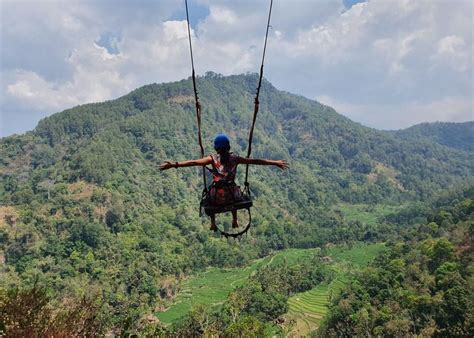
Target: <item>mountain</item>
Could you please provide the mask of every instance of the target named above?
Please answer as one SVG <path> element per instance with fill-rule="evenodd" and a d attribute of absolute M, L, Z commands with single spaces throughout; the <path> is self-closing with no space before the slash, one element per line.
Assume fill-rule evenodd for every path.
<path fill-rule="evenodd" d="M 348 199 L 352 201 L 366 199 L 366 188 L 386 178 L 390 183 L 377 183 L 407 195 L 421 195 L 452 185 L 457 181 L 456 177 L 469 177 L 472 172 L 472 162 L 467 154 L 424 143 L 403 142 L 397 137 L 387 137 L 384 133 L 361 126 L 338 114 L 331 108 L 302 97 L 279 91 L 268 82 L 264 82 L 254 148 L 254 156 L 288 158 L 302 166 L 310 172 L 318 174 L 328 187 L 313 192 L 319 204 L 318 193 L 335 199 Z M 185 158 L 196 157 L 197 149 L 193 99 L 189 79 L 171 84 L 145 86 L 117 100 L 74 108 L 45 119 L 40 122 L 34 133 L 53 150 L 65 144 L 70 148 L 80 143 L 82 149 L 77 151 L 79 156 L 85 163 L 72 158 L 74 176 L 96 183 L 105 183 L 110 175 L 113 161 L 126 162 L 135 151 L 138 160 L 146 164 L 155 163 L 165 158 Z M 224 77 L 211 73 L 199 80 L 199 89 L 202 93 L 201 101 L 204 108 L 203 134 L 206 146 L 210 145 L 213 135 L 222 130 L 228 131 L 234 140 L 234 150 L 244 154 L 251 115 L 256 75 Z M 97 141 L 107 144 L 113 143 L 114 138 L 120 139 L 122 152 L 102 156 L 103 148 L 97 146 Z M 89 163 L 92 154 L 100 155 L 102 162 L 98 167 Z M 355 189 L 348 189 L 349 183 L 354 183 Z M 327 175 L 338 171 L 338 177 Z"/>
<path fill-rule="evenodd" d="M 254 200 L 253 216 L 254 226 L 247 238 L 239 242 L 220 240 L 207 230 L 207 220 L 200 219 L 197 211 L 202 187 L 199 168 L 187 168 L 159 172 L 158 165 L 165 159 L 178 161 L 198 157 L 197 139 L 192 84 L 189 79 L 172 83 L 146 85 L 116 100 L 79 106 L 43 119 L 33 131 L 22 135 L 3 138 L 0 142 L 0 257 L 5 264 L 0 279 L 0 287 L 43 284 L 59 299 L 97 293 L 106 305 L 105 314 L 114 325 L 131 322 L 175 293 L 180 278 L 210 266 L 241 266 L 272 251 L 292 247 L 306 248 L 354 240 L 386 240 L 396 229 L 347 220 L 330 207 L 339 203 L 400 203 L 425 199 L 440 192 L 473 183 L 473 160 L 470 153 L 430 142 L 411 141 L 354 123 L 329 107 L 303 97 L 280 91 L 264 80 L 260 100 L 261 104 L 254 137 L 253 156 L 288 160 L 292 169 L 283 172 L 276 168 L 251 167 L 250 182 Z M 258 78 L 256 74 L 225 76 L 209 73 L 197 80 L 203 112 L 203 140 L 209 154 L 214 134 L 225 130 L 231 137 L 233 151 L 245 154 L 253 106 L 254 93 Z M 238 176 L 242 183 L 243 169 Z"/>
<path fill-rule="evenodd" d="M 465 151 L 474 152 L 474 120 L 462 123 L 439 122 L 431 123 L 421 123 L 408 128 L 392 132 L 395 136 L 408 141 L 429 141 L 452 148 Z"/>

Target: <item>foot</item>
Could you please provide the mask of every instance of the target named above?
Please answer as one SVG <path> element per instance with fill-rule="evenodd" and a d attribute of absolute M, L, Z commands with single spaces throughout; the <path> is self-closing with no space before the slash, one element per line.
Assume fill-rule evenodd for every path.
<path fill-rule="evenodd" d="M 211 224 L 210 230 L 215 232 L 216 231 L 219 229 L 217 227 L 216 224 Z"/>
<path fill-rule="evenodd" d="M 239 226 L 239 225 L 237 221 L 233 221 L 232 224 L 232 228 L 238 228 Z"/>

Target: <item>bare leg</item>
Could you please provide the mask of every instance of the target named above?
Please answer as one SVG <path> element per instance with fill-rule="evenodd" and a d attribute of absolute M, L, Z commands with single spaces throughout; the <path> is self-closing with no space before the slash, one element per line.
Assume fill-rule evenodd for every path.
<path fill-rule="evenodd" d="M 232 210 L 232 226 L 233 228 L 237 228 L 239 227 L 237 217 L 237 210 Z"/>
<path fill-rule="evenodd" d="M 212 214 L 211 216 L 210 214 L 211 226 L 210 230 L 215 231 L 217 231 L 217 228 L 215 220 L 215 214 Z"/>

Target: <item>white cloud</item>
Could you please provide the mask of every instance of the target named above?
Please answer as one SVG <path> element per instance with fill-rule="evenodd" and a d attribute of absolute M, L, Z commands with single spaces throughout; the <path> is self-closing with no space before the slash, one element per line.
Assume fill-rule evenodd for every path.
<path fill-rule="evenodd" d="M 186 21 L 166 21 L 164 22 L 163 23 L 163 32 L 165 37 L 167 41 L 173 42 L 180 39 L 188 39 L 187 25 Z M 192 31 L 191 30 L 191 34 L 194 35 Z"/>
<path fill-rule="evenodd" d="M 449 66 L 454 70 L 459 72 L 463 72 L 468 70 L 468 68 L 473 66 L 469 64 L 469 56 L 471 56 L 471 62 L 472 60 L 472 49 L 471 51 L 471 55 L 469 55 L 469 51 L 463 38 L 455 35 L 452 35 L 441 38 L 438 42 L 438 46 L 437 53 L 431 57 L 435 61 L 434 65 L 436 66 L 445 64 Z"/>
<path fill-rule="evenodd" d="M 55 111 L 63 109 L 88 102 L 99 102 L 109 99 L 113 94 L 112 90 L 120 86 L 124 86 L 127 90 L 131 90 L 121 78 L 118 72 L 105 70 L 95 73 L 90 72 L 79 65 L 76 65 L 76 70 L 73 77 L 70 81 L 58 83 L 46 80 L 35 72 L 20 70 L 15 71 L 13 75 L 15 82 L 11 84 L 7 85 L 7 93 L 21 102 L 22 106 L 28 106 L 40 111 Z"/>
<path fill-rule="evenodd" d="M 226 25 L 230 25 L 234 24 L 238 22 L 238 18 L 235 13 L 231 10 L 226 8 L 224 8 L 217 6 L 212 6 L 210 10 L 210 19 L 218 23 L 222 23 Z"/>
<path fill-rule="evenodd" d="M 369 104 L 356 104 L 339 101 L 332 97 L 326 95 L 322 95 L 316 98 L 319 102 L 332 107 L 342 114 L 367 126 L 380 129 L 394 129 L 405 128 L 415 124 L 428 121 L 453 122 L 462 122 L 469 121 L 474 119 L 474 99 L 456 96 L 450 97 L 445 97 L 428 103 L 413 101 L 409 102 L 405 102 L 399 105 Z"/>

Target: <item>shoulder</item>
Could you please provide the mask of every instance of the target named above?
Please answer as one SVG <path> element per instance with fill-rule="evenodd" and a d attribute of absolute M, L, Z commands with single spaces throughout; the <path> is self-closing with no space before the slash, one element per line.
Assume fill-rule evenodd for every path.
<path fill-rule="evenodd" d="M 231 157 L 234 162 L 238 163 L 242 163 L 242 159 L 244 158 L 240 157 L 238 153 L 231 153 Z"/>
<path fill-rule="evenodd" d="M 210 162 L 214 164 L 215 163 L 219 162 L 219 156 L 216 152 L 215 154 L 211 154 L 208 156 L 207 157 L 210 161 Z"/>

